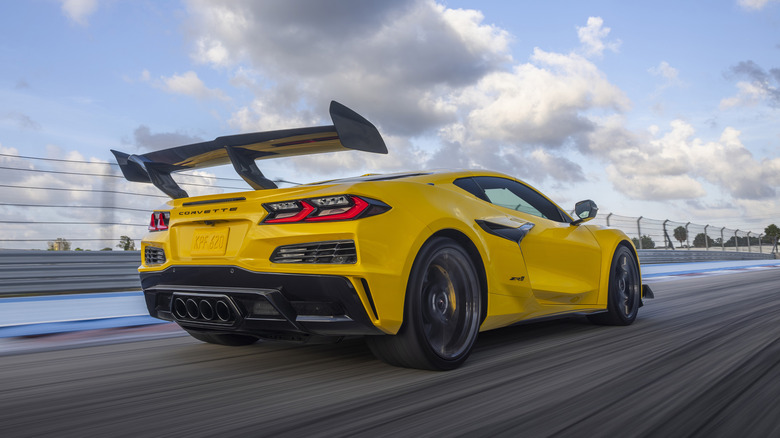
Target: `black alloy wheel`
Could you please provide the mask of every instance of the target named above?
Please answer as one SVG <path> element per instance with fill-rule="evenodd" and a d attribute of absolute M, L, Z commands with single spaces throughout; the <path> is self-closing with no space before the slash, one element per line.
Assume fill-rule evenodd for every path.
<path fill-rule="evenodd" d="M 632 250 L 622 245 L 617 248 L 613 257 L 610 274 L 607 312 L 587 316 L 591 322 L 606 325 L 630 325 L 636 319 L 641 302 L 641 283 L 638 264 Z"/>
<path fill-rule="evenodd" d="M 393 336 L 372 336 L 367 338 L 369 346 L 377 357 L 393 365 L 415 368 L 437 370 L 449 370 L 460 366 L 469 356 L 479 330 L 481 314 L 481 296 L 478 276 L 472 260 L 460 244 L 450 238 L 436 237 L 425 244 L 416 257 L 407 288 L 404 322 L 398 334 Z"/>

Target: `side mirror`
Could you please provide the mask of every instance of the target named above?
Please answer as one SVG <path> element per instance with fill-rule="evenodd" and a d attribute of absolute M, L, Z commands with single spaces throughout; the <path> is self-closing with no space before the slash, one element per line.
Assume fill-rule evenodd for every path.
<path fill-rule="evenodd" d="M 577 218 L 571 225 L 578 225 L 583 222 L 587 221 L 597 216 L 598 208 L 594 201 L 590 200 L 585 200 L 576 203 L 575 208 L 575 214 Z"/>

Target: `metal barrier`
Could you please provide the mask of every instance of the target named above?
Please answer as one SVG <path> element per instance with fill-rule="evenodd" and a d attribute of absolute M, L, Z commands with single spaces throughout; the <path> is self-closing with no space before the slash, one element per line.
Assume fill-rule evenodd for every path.
<path fill-rule="evenodd" d="M 742 252 L 716 251 L 686 250 L 646 250 L 638 249 L 638 255 L 641 265 L 667 263 L 679 263 L 736 260 L 762 260 L 775 259 L 775 254 Z"/>
<path fill-rule="evenodd" d="M 105 292 L 127 290 L 140 290 L 140 282 L 137 269 L 140 264 L 141 255 L 139 251 L 47 251 L 25 250 L 0 250 L 0 295 L 52 294 L 74 292 Z M 638 253 L 641 264 L 675 263 L 726 260 L 742 260 L 775 259 L 775 254 L 750 253 L 746 252 L 703 251 L 643 250 L 639 249 Z"/>
<path fill-rule="evenodd" d="M 140 264 L 141 256 L 139 251 L 46 251 L 24 250 L 0 250 L 0 295 L 19 294 L 46 294 L 76 292 L 100 292 L 126 290 L 140 290 L 140 282 L 137 269 Z"/>
<path fill-rule="evenodd" d="M 638 249 L 666 249 L 711 251 L 772 253 L 777 252 L 777 243 L 776 236 L 767 236 L 766 233 L 727 228 L 708 224 L 704 225 L 687 222 L 676 222 L 668 219 L 662 220 L 643 217 L 629 217 L 609 213 L 599 215 L 589 223 L 619 229 L 626 233 L 632 240 Z M 724 260 L 734 260 L 729 258 L 720 258 Z"/>

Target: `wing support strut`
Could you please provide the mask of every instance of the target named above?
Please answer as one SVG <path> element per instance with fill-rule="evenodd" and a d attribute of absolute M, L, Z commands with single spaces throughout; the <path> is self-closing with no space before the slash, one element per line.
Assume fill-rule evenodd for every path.
<path fill-rule="evenodd" d="M 225 146 L 229 158 L 236 172 L 255 190 L 266 189 L 274 189 L 278 187 L 274 182 L 266 178 L 259 169 L 255 161 L 256 157 L 245 150 L 230 146 Z"/>

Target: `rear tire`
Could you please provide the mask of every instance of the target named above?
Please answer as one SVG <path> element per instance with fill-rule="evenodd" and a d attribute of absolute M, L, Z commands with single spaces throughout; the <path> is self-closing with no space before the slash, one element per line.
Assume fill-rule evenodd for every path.
<path fill-rule="evenodd" d="M 378 359 L 392 365 L 413 368 L 436 370 L 450 370 L 458 367 L 468 358 L 479 331 L 481 311 L 481 295 L 477 271 L 469 255 L 455 240 L 444 237 L 435 237 L 426 243 L 417 255 L 411 271 L 407 289 L 403 324 L 397 335 L 367 336 L 367 344 Z"/>
<path fill-rule="evenodd" d="M 598 314 L 588 315 L 588 319 L 595 324 L 606 325 L 630 325 L 636 319 L 641 302 L 641 284 L 638 264 L 632 251 L 624 245 L 617 248 L 613 257 L 610 274 L 607 312 Z"/>
<path fill-rule="evenodd" d="M 196 331 L 186 330 L 190 336 L 200 341 L 213 344 L 229 346 L 242 346 L 254 344 L 258 341 L 258 338 L 246 335 L 234 334 L 227 334 L 221 333 L 221 334 L 198 332 Z"/>

